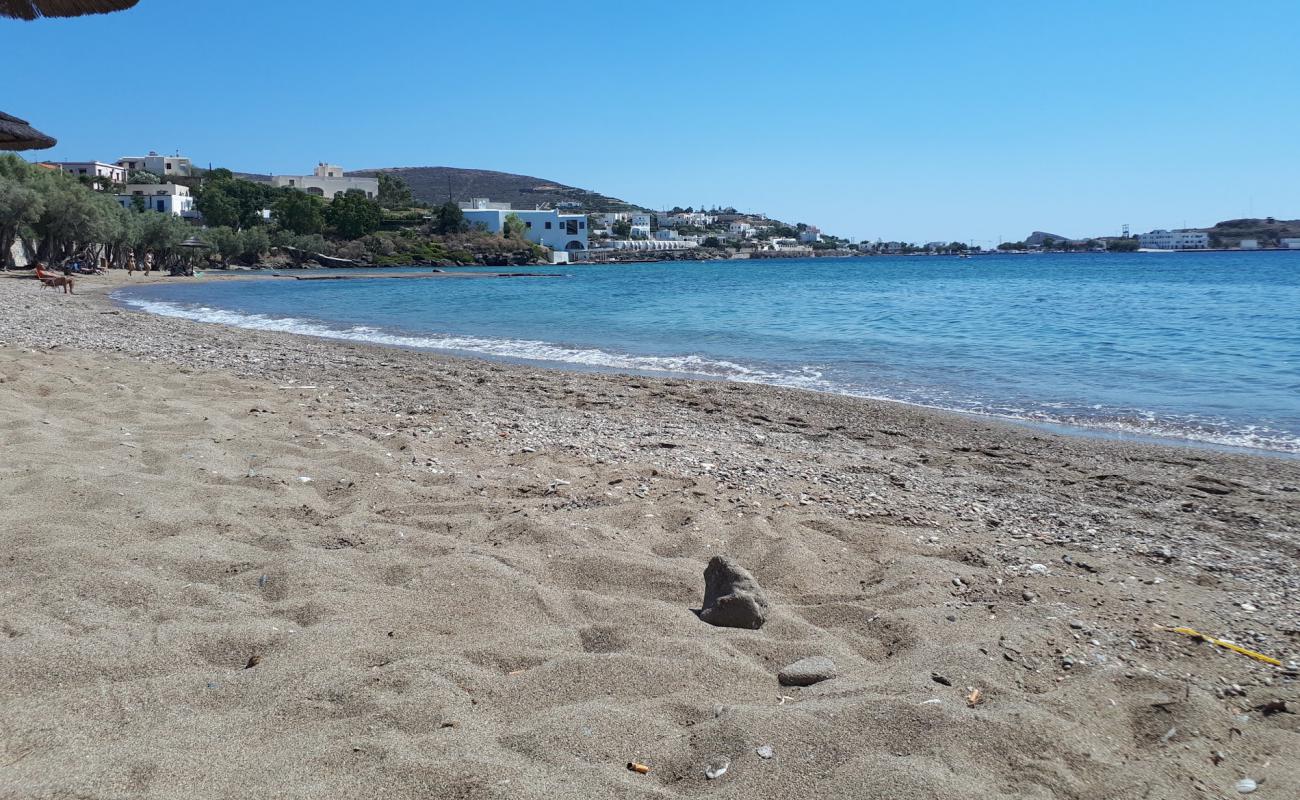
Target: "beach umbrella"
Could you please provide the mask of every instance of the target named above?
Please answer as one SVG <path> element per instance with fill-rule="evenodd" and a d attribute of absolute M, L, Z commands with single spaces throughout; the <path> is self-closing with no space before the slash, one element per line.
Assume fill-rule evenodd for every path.
<path fill-rule="evenodd" d="M 44 149 L 52 147 L 56 144 L 57 140 L 31 127 L 25 120 L 0 112 L 0 150 L 15 150 Z"/>
<path fill-rule="evenodd" d="M 0 0 L 0 16 L 28 20 L 34 20 L 41 17 L 71 17 L 92 14 L 108 13 L 127 9 L 136 5 L 139 0 Z"/>
<path fill-rule="evenodd" d="M 211 245 L 194 236 L 192 236 L 181 242 L 179 246 L 189 248 L 206 248 L 211 246 Z"/>
<path fill-rule="evenodd" d="M 139 0 L 0 0 L 0 17 L 34 20 L 43 17 L 70 17 L 119 11 L 134 7 Z M 46 149 L 55 146 L 57 140 L 34 129 L 23 120 L 0 112 L 0 150 Z"/>

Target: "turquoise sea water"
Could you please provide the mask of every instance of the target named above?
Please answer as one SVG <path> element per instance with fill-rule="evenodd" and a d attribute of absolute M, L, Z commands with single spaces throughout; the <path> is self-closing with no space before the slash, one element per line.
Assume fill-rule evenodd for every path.
<path fill-rule="evenodd" d="M 573 367 L 681 374 L 786 385 L 1092 429 L 1300 453 L 1300 256 L 1300 252 L 1109 254 L 750 261 L 559 267 L 565 277 L 552 279 L 268 281 L 183 282 L 122 290 L 117 300 L 148 311 L 228 324 Z"/>

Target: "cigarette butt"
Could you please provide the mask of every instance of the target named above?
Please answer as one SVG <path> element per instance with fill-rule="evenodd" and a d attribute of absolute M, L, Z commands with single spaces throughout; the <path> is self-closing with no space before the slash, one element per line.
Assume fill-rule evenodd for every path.
<path fill-rule="evenodd" d="M 641 774 L 646 774 L 650 771 L 650 767 L 648 765 L 633 761 L 627 764 L 628 770 Z"/>

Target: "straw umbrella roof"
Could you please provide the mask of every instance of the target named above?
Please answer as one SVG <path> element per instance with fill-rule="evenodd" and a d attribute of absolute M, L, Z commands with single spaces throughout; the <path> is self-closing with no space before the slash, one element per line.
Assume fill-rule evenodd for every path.
<path fill-rule="evenodd" d="M 139 0 L 0 0 L 0 18 L 16 18 L 26 20 L 33 20 L 43 17 L 70 17 L 119 11 L 134 7 Z M 25 121 L 0 111 L 0 150 L 46 149 L 55 146 L 57 140 L 33 128 Z"/>
<path fill-rule="evenodd" d="M 57 140 L 31 127 L 25 120 L 0 112 L 0 150 L 15 150 L 44 149 L 52 147 L 56 144 Z"/>
<path fill-rule="evenodd" d="M 139 0 L 0 0 L 0 17 L 7 17 L 32 20 L 42 17 L 69 17 L 112 12 L 128 9 L 136 5 Z"/>

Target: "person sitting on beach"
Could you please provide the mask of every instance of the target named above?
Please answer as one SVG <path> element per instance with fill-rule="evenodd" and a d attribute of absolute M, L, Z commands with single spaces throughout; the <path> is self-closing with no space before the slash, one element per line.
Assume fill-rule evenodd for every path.
<path fill-rule="evenodd" d="M 49 287 L 63 287 L 65 294 L 73 294 L 74 278 L 67 276 L 52 275 L 43 271 L 43 265 L 39 261 L 35 263 L 35 272 L 36 276 L 43 284 L 42 288 Z"/>

